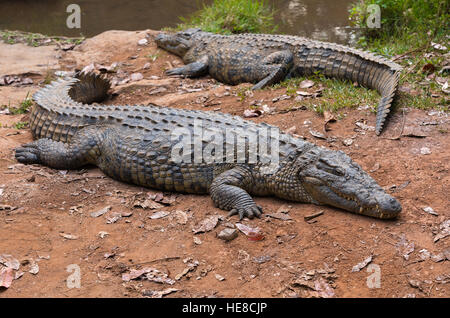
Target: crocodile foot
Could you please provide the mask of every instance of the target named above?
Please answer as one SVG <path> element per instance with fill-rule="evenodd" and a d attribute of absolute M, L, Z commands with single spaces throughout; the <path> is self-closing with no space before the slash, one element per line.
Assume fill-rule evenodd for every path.
<path fill-rule="evenodd" d="M 40 151 L 37 144 L 34 142 L 30 142 L 32 143 L 25 144 L 15 149 L 15 157 L 20 163 L 29 164 L 33 164 L 40 163 L 40 159 L 39 157 Z"/>
<path fill-rule="evenodd" d="M 241 221 L 243 217 L 247 217 L 251 219 L 255 216 L 259 218 L 261 218 L 260 217 L 262 213 L 262 207 L 257 205 L 253 205 L 243 208 L 235 208 L 230 211 L 228 215 L 229 217 L 238 214 Z"/>

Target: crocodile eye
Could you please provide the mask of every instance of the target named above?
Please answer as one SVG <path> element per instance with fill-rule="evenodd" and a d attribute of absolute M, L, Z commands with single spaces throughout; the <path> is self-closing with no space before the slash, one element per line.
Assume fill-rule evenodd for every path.
<path fill-rule="evenodd" d="M 331 174 L 338 176 L 345 176 L 345 170 L 340 167 L 333 165 L 332 165 L 325 161 L 319 159 L 319 161 L 316 165 L 317 168 L 321 170 L 325 171 Z"/>

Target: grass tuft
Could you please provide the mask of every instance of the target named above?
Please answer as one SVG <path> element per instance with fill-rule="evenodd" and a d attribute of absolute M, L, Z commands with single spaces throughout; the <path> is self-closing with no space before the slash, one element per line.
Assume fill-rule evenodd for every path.
<path fill-rule="evenodd" d="M 275 32 L 277 27 L 274 22 L 274 9 L 268 5 L 267 1 L 263 0 L 214 0 L 211 5 L 203 5 L 203 8 L 188 18 L 180 18 L 182 23 L 177 26 L 178 31 L 179 30 L 195 27 L 201 28 L 204 31 L 223 34 L 240 33 L 271 33 Z"/>

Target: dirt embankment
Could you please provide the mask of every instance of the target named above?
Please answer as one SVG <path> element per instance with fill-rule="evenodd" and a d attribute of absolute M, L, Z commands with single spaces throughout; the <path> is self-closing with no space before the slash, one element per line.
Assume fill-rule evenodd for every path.
<path fill-rule="evenodd" d="M 408 109 L 394 113 L 383 136 L 377 138 L 372 129 L 376 117 L 363 106 L 342 112 L 339 120 L 327 124 L 329 131 L 324 132 L 324 118 L 313 112 L 301 109 L 293 110 L 294 98 L 284 98 L 286 89 L 270 89 L 244 94 L 247 84 L 229 88 L 210 78 L 195 79 L 171 78 L 164 75 L 164 70 L 182 64 L 180 59 L 156 48 L 152 39 L 153 31 L 130 32 L 110 31 L 88 40 L 71 50 L 50 46 L 35 48 L 0 43 L 2 62 L 0 75 L 19 75 L 15 83 L 0 87 L 0 105 L 16 106 L 39 87 L 56 70 L 72 71 L 86 67 L 104 71 L 114 84 L 113 95 L 108 104 L 142 104 L 153 103 L 173 107 L 218 111 L 241 115 L 254 104 L 269 111 L 250 120 L 270 123 L 321 145 L 346 152 L 402 203 L 403 211 L 396 221 L 383 221 L 309 204 L 291 203 L 273 198 L 255 198 L 266 212 L 261 219 L 242 221 L 246 226 L 261 228 L 263 240 L 249 240 L 242 232 L 229 243 L 216 237 L 218 233 L 238 222 L 236 217 L 226 219 L 226 213 L 214 207 L 208 196 L 160 194 L 156 191 L 122 183 L 106 177 L 96 168 L 74 171 L 56 171 L 43 166 L 18 164 L 14 159 L 14 148 L 32 140 L 29 130 L 12 128 L 15 123 L 28 121 L 27 115 L 0 114 L 0 275 L 10 288 L 0 288 L 0 297 L 34 296 L 69 297 L 159 297 L 207 297 L 449 297 L 449 274 L 450 190 L 449 114 Z M 204 232 L 193 234 L 203 222 L 209 223 Z M 303 218 L 321 211 L 322 215 L 308 221 Z M 326 135 L 324 139 L 314 137 L 310 132 L 319 132 Z M 24 77 L 32 79 L 33 84 L 21 81 Z M 280 218 L 265 216 L 269 214 L 285 216 Z"/>

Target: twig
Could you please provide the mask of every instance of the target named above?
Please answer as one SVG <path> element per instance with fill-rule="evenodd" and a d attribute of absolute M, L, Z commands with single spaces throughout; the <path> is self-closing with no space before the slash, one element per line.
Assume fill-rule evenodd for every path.
<path fill-rule="evenodd" d="M 423 48 L 427 48 L 429 46 L 428 42 L 427 44 L 421 46 L 414 49 L 408 51 L 392 59 L 394 61 L 395 61 L 402 58 L 403 57 L 409 54 L 423 49 Z"/>
<path fill-rule="evenodd" d="M 323 210 L 318 212 L 311 215 L 305 216 L 304 219 L 305 221 L 309 221 L 319 216 L 324 214 Z"/>
<path fill-rule="evenodd" d="M 181 258 L 182 257 L 175 256 L 177 257 L 167 257 L 153 260 L 145 262 L 134 264 L 132 265 L 138 266 L 136 265 L 141 265 L 150 264 L 158 262 L 167 261 L 177 260 Z"/>

